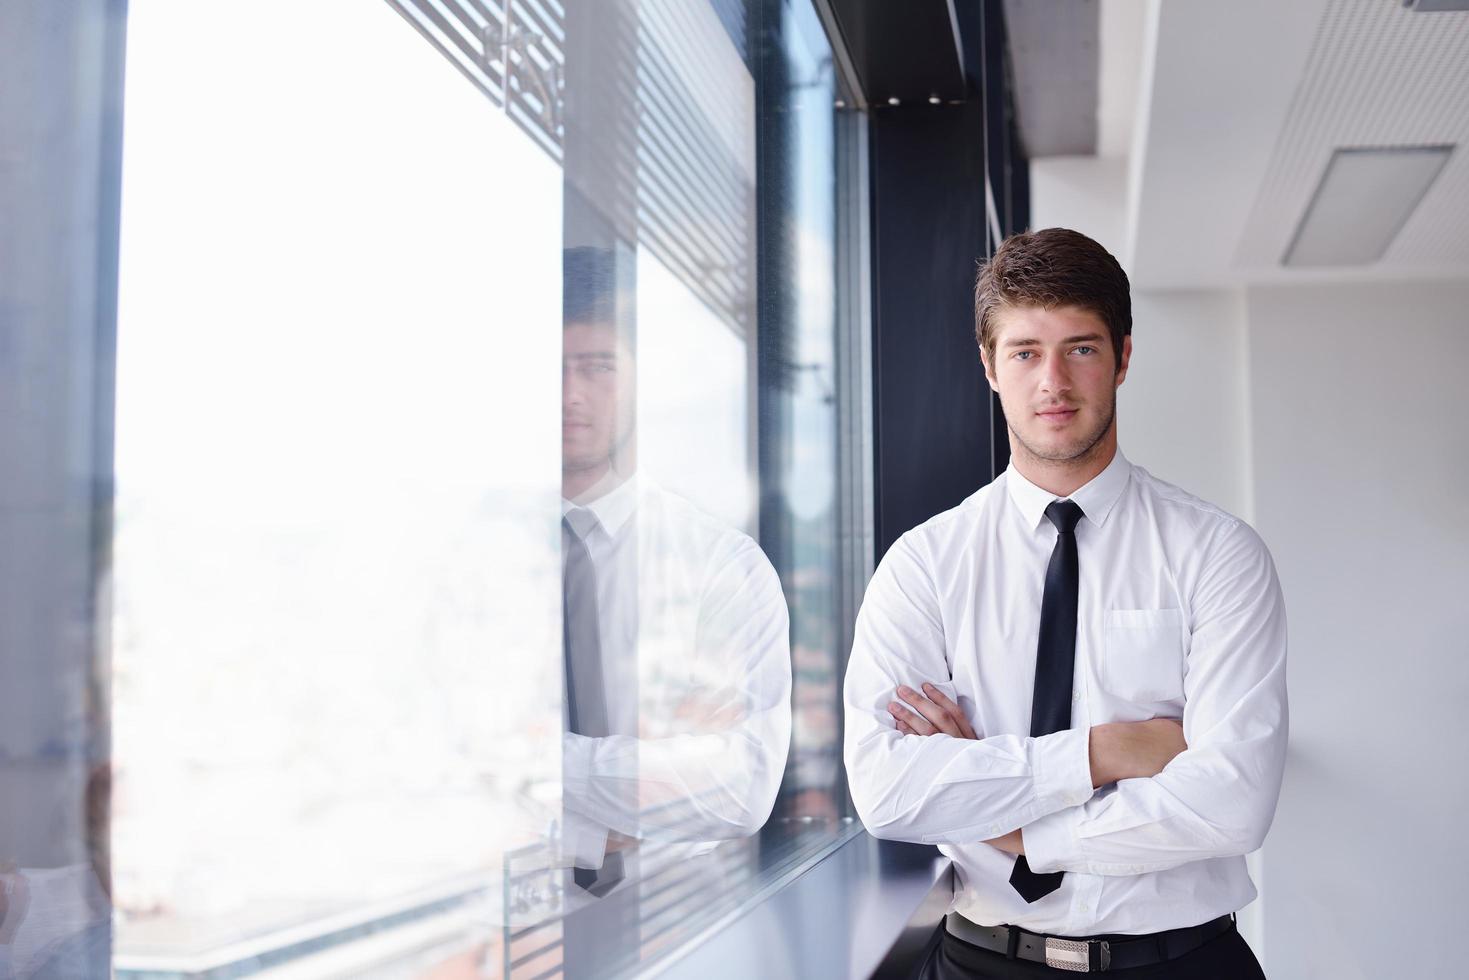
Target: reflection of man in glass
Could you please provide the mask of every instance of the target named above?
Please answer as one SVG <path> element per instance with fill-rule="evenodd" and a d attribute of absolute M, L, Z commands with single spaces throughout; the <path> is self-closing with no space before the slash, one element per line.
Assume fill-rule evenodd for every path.
<path fill-rule="evenodd" d="M 687 856 L 689 842 L 710 842 L 754 834 L 769 815 L 784 767 L 790 736 L 790 665 L 787 611 L 775 570 L 754 542 L 636 473 L 635 367 L 627 290 L 617 288 L 615 256 L 609 249 L 577 248 L 566 252 L 564 283 L 562 477 L 566 735 L 563 741 L 563 849 L 576 868 L 567 904 L 603 895 L 635 876 L 634 863 L 657 863 L 662 843 Z"/>
<path fill-rule="evenodd" d="M 592 249 L 578 249 L 567 252 L 563 341 L 562 433 L 562 496 L 569 500 L 594 500 L 629 479 L 635 467 L 635 373 L 631 348 L 616 326 L 615 291 L 608 253 Z"/>

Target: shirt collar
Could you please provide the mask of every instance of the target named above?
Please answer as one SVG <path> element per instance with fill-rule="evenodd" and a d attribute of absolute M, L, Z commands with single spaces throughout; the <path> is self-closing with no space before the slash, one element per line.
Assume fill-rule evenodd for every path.
<path fill-rule="evenodd" d="M 1085 517 L 1099 527 L 1103 525 L 1127 484 L 1133 467 L 1119 449 L 1105 469 L 1086 484 L 1072 493 L 1068 499 L 1080 506 Z M 1012 501 L 1020 511 L 1027 528 L 1033 530 L 1038 527 L 1049 504 L 1061 498 L 1035 485 L 1019 473 L 1012 461 L 1005 474 L 1007 488 Z"/>
<path fill-rule="evenodd" d="M 636 508 L 638 489 L 636 476 L 625 476 L 610 470 L 606 475 L 577 497 L 570 500 L 562 497 L 561 506 L 563 516 L 574 507 L 583 507 L 594 514 L 602 528 L 610 535 L 615 536 L 631 516 Z"/>

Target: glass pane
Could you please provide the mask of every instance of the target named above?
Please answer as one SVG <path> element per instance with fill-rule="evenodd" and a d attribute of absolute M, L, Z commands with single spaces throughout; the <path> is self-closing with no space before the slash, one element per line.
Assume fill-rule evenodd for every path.
<path fill-rule="evenodd" d="M 853 394 L 836 324 L 856 322 L 837 283 L 847 256 L 840 163 L 831 50 L 806 0 L 310 0 L 132 0 L 124 27 L 118 4 L 78 3 L 22 25 L 0 12 L 2 91 L 31 92 L 34 108 L 0 98 L 8 128 L 38 165 L 0 173 L 0 200 L 20 231 L 5 244 L 0 409 L 5 454 L 0 749 L 0 974 L 147 976 L 618 976 L 654 965 L 809 864 L 855 828 L 841 777 L 838 679 L 857 567 L 845 542 L 862 531 L 839 438 Z"/>
<path fill-rule="evenodd" d="M 191 972 L 198 964 L 269 963 L 497 895 L 501 854 L 542 838 L 549 808 L 536 795 L 558 782 L 556 640 L 560 626 L 557 513 L 561 174 L 555 160 L 445 62 L 389 5 L 336 0 L 270 7 L 248 2 L 170 3 L 134 2 L 129 27 L 117 409 L 114 877 L 120 972 Z M 210 36 L 228 44 L 180 43 Z"/>
<path fill-rule="evenodd" d="M 766 491 L 761 540 L 777 561 L 790 598 L 796 729 L 780 813 L 789 820 L 832 822 L 852 815 L 841 782 L 840 681 L 846 653 L 838 597 L 844 578 L 856 572 L 845 565 L 839 543 L 847 515 L 840 508 L 836 482 L 842 470 L 837 448 L 839 379 L 836 353 L 837 249 L 847 247 L 836 234 L 835 100 L 839 99 L 831 51 L 814 11 L 807 4 L 782 5 L 769 39 L 766 98 L 761 105 L 767 198 L 762 246 L 776 282 L 762 293 L 762 481 Z"/>

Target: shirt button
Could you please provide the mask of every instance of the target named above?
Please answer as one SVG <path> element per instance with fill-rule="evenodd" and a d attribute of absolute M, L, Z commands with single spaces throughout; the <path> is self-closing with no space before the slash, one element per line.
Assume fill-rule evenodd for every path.
<path fill-rule="evenodd" d="M 1087 903 L 1082 903 L 1078 905 L 1078 910 L 1083 913 L 1086 913 L 1090 911 L 1089 907 Z"/>
<path fill-rule="evenodd" d="M 1081 696 L 1079 691 L 1073 691 L 1072 698 L 1072 703 L 1079 703 Z"/>

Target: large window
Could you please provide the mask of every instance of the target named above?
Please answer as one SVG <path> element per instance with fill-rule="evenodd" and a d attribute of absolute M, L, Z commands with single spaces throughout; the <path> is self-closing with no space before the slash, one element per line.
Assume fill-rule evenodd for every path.
<path fill-rule="evenodd" d="M 80 656 L 56 659 L 43 628 L 5 637 L 28 654 L 8 670 L 0 770 L 15 819 L 0 827 L 0 976 L 105 974 L 123 977 L 620 975 L 668 961 L 715 924 L 771 891 L 855 831 L 840 769 L 840 681 L 856 595 L 870 567 L 859 426 L 867 387 L 853 270 L 863 229 L 856 116 L 844 115 L 829 42 L 807 0 L 133 0 L 127 7 L 116 331 L 76 348 L 82 394 L 49 394 L 102 434 L 56 467 L 86 485 L 85 528 L 65 515 L 33 552 L 70 550 L 70 565 L 31 586 Z M 44 693 L 60 709 L 16 716 L 15 705 Z M 108 7 L 121 55 L 120 4 Z M 17 456 L 18 478 L 42 464 Z"/>

